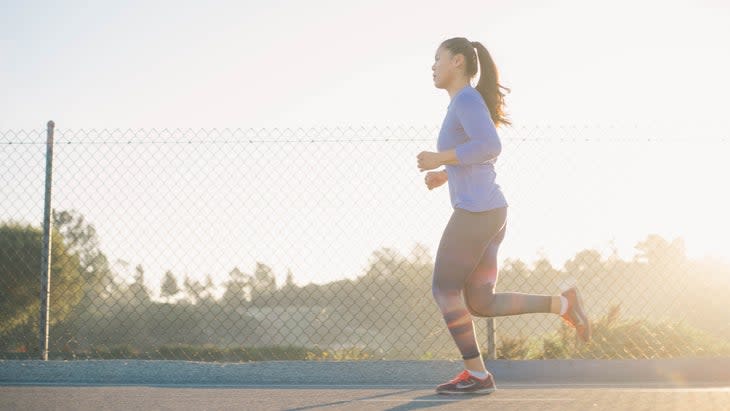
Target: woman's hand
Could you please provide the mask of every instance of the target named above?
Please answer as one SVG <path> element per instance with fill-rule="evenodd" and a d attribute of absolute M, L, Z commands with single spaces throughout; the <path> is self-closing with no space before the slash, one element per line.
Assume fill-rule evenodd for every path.
<path fill-rule="evenodd" d="M 443 164 L 441 155 L 440 153 L 423 151 L 417 155 L 419 171 L 423 171 L 430 170 L 437 168 Z"/>
<path fill-rule="evenodd" d="M 425 177 L 425 182 L 428 189 L 431 190 L 440 186 L 444 184 L 448 179 L 447 173 L 444 171 L 438 171 L 436 172 L 428 172 Z"/>

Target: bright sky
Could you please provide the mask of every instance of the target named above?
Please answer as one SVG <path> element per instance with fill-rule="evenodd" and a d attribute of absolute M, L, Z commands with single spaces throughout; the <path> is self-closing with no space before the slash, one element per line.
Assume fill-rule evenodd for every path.
<path fill-rule="evenodd" d="M 724 160 L 728 146 L 691 145 L 691 140 L 728 135 L 727 103 L 730 92 L 730 3 L 721 0 L 667 1 L 488 1 L 454 2 L 395 1 L 343 2 L 314 0 L 250 2 L 91 2 L 4 2 L 0 14 L 0 130 L 40 129 L 52 118 L 60 129 L 141 128 L 263 128 L 406 125 L 437 127 L 448 103 L 447 93 L 432 86 L 431 71 L 435 49 L 447 37 L 462 36 L 485 43 L 496 61 L 504 84 L 513 89 L 506 102 L 515 125 L 532 130 L 534 125 L 647 125 L 684 139 L 683 145 L 650 149 L 651 164 L 636 151 L 621 153 L 621 146 L 571 145 L 571 154 L 558 154 L 540 176 L 553 172 L 552 181 L 574 177 L 573 186 L 596 188 L 595 181 L 610 185 L 596 198 L 613 198 L 597 207 L 582 195 L 549 197 L 550 188 L 529 179 L 541 163 L 541 153 L 526 151 L 498 163 L 498 177 L 514 207 L 514 229 L 502 257 L 533 255 L 540 249 L 558 259 L 582 247 L 601 246 L 603 228 L 623 226 L 614 239 L 629 246 L 650 232 L 685 236 L 690 251 L 728 255 L 719 245 L 729 201 L 726 194 L 720 192 L 719 175 L 729 175 Z M 450 211 L 445 189 L 431 197 L 437 221 L 424 232 L 416 219 L 393 238 L 394 245 L 407 248 L 415 238 L 436 242 Z M 145 244 L 135 251 L 112 238 L 125 227 L 112 227 L 113 216 L 91 208 L 85 212 L 97 226 L 112 256 L 144 263 Z M 346 254 L 341 264 L 322 269 L 323 276 L 298 280 L 320 282 L 342 272 L 353 273 L 382 238 L 376 236 L 357 243 L 364 256 Z M 294 267 L 295 274 L 311 271 L 331 254 L 309 256 L 311 266 Z M 283 256 L 264 242 L 257 255 L 269 262 Z M 630 179 L 632 190 L 622 192 L 611 167 L 621 165 L 620 177 Z M 375 152 L 370 166 L 382 170 L 400 170 L 401 165 L 385 165 Z M 605 218 L 594 234 L 565 236 Z M 554 217 L 546 224 L 542 198 L 548 198 Z M 179 267 L 193 271 L 210 263 L 202 259 Z M 85 209 L 61 194 L 58 205 Z M 410 162 L 404 178 L 421 181 Z M 642 192 L 642 182 L 663 188 L 655 192 Z M 690 216 L 698 203 L 706 208 L 697 217 Z M 419 206 L 429 198 L 414 197 L 409 204 Z M 312 192 L 321 194 L 332 187 L 315 186 Z M 567 230 L 553 223 L 573 220 Z M 558 159 L 573 159 L 569 167 L 562 167 Z M 591 168 L 599 157 L 603 172 Z M 558 208 L 556 200 L 563 200 L 572 207 Z M 562 251 L 552 250 L 555 243 L 563 243 Z M 523 161 L 532 171 L 519 171 Z M 7 201 L 10 188 L 0 190 Z M 659 157 L 662 151 L 674 161 Z"/>
<path fill-rule="evenodd" d="M 508 103 L 513 119 L 520 124 L 627 123 L 681 119 L 692 125 L 723 122 L 730 83 L 725 76 L 730 70 L 730 3 L 722 0 L 626 1 L 538 0 L 443 2 L 374 0 L 369 2 L 332 1 L 196 2 L 124 1 L 120 2 L 4 1 L 0 18 L 0 114 L 0 129 L 36 128 L 53 118 L 63 128 L 224 128 L 390 124 L 439 125 L 448 97 L 431 85 L 431 66 L 436 46 L 447 37 L 462 36 L 483 42 L 491 51 L 505 82 L 513 90 Z"/>

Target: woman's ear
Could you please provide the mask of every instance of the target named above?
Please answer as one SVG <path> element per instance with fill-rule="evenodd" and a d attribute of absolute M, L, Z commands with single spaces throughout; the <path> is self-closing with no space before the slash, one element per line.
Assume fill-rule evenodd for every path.
<path fill-rule="evenodd" d="M 457 68 L 462 68 L 464 65 L 464 56 L 461 54 L 456 54 L 452 56 L 451 61 L 453 66 Z"/>

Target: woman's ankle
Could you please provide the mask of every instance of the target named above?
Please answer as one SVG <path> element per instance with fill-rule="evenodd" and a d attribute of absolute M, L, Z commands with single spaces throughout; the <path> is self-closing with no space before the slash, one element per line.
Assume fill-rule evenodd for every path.
<path fill-rule="evenodd" d="M 486 373 L 487 371 L 483 360 L 480 354 L 478 357 L 466 360 L 464 360 L 464 365 L 466 370 L 471 371 L 482 372 Z"/>

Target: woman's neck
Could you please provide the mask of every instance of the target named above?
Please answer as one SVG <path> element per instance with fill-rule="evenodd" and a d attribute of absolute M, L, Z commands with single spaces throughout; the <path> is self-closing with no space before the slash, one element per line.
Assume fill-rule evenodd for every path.
<path fill-rule="evenodd" d="M 454 82 L 454 83 L 450 85 L 446 88 L 451 99 L 458 93 L 461 89 L 470 84 L 469 80 L 465 79 L 460 79 L 455 81 Z"/>

